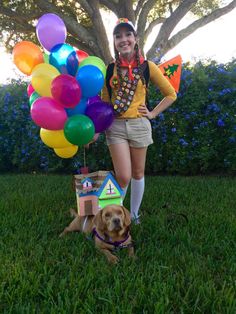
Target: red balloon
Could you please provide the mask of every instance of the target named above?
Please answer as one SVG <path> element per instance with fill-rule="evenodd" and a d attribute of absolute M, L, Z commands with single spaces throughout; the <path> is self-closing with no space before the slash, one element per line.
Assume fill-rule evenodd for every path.
<path fill-rule="evenodd" d="M 29 98 L 33 93 L 35 91 L 32 85 L 33 84 L 29 84 L 27 88 L 27 93 Z"/>
<path fill-rule="evenodd" d="M 75 78 L 75 77 L 66 74 L 62 74 L 54 78 L 54 79 L 51 84 L 51 89 L 52 97 L 60 103 L 63 107 L 68 108 L 73 108 L 80 102 L 81 96 L 81 89 L 79 84 Z"/>
<path fill-rule="evenodd" d="M 85 52 L 86 51 L 81 50 L 77 50 L 76 52 L 79 59 L 79 63 L 80 62 L 89 56 L 90 55 Z"/>

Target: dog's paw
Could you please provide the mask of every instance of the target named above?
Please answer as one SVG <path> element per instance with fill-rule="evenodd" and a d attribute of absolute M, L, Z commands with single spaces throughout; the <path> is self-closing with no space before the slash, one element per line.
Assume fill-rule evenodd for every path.
<path fill-rule="evenodd" d="M 74 218 L 78 216 L 78 214 L 75 209 L 71 208 L 69 209 L 70 215 L 70 216 Z"/>
<path fill-rule="evenodd" d="M 118 263 L 119 262 L 119 258 L 117 256 L 113 255 L 109 256 L 108 259 L 109 263 L 114 264 L 114 265 Z"/>
<path fill-rule="evenodd" d="M 138 260 L 137 259 L 137 257 L 134 252 L 134 251 L 129 251 L 128 254 L 129 258 L 134 261 Z"/>
<path fill-rule="evenodd" d="M 65 234 L 64 230 L 62 233 L 60 233 L 58 237 L 60 238 L 64 236 Z"/>

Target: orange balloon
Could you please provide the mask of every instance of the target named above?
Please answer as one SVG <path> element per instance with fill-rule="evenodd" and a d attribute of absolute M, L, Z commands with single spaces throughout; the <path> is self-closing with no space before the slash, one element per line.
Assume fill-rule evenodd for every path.
<path fill-rule="evenodd" d="M 38 46 L 31 42 L 27 41 L 23 41 L 16 44 L 13 50 L 13 61 L 14 63 L 20 71 L 27 75 L 31 75 L 31 73 L 33 69 L 36 65 L 44 62 L 43 54 L 41 50 Z"/>

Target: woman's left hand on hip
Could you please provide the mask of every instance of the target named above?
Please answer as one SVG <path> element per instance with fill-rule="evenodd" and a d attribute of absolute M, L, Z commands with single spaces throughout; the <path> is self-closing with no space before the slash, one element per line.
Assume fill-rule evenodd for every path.
<path fill-rule="evenodd" d="M 145 104 L 141 104 L 138 109 L 139 113 L 144 117 L 146 117 L 150 120 L 154 118 L 153 113 L 149 111 L 146 105 Z"/>

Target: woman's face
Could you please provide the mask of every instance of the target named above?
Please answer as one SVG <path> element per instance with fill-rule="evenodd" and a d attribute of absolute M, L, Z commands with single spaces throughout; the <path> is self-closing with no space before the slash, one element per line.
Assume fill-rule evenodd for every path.
<path fill-rule="evenodd" d="M 115 47 L 122 57 L 127 58 L 133 56 L 135 44 L 137 43 L 136 38 L 133 32 L 131 31 L 126 27 L 120 27 L 117 33 L 114 34 L 114 43 Z"/>

